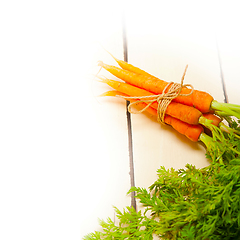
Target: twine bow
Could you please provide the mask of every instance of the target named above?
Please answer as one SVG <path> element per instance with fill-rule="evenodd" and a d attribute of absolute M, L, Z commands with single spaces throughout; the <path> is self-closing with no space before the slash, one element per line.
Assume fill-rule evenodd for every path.
<path fill-rule="evenodd" d="M 156 101 L 158 102 L 158 106 L 157 110 L 158 116 L 158 121 L 163 124 L 165 124 L 164 121 L 165 113 L 168 106 L 171 102 L 171 101 L 179 96 L 188 96 L 192 94 L 194 89 L 192 85 L 190 84 L 183 84 L 184 78 L 185 77 L 188 66 L 189 65 L 186 65 L 185 70 L 181 79 L 181 83 L 179 84 L 180 83 L 169 82 L 165 87 L 162 93 L 161 94 L 145 96 L 139 96 L 127 97 L 127 99 L 140 99 L 134 102 L 133 102 L 128 105 L 128 111 L 131 113 L 136 114 L 141 113 L 151 106 L 152 103 Z M 140 103 L 141 102 L 149 103 L 143 109 L 136 111 L 132 111 L 131 107 L 136 104 Z M 181 94 L 181 91 L 183 87 L 187 87 L 187 86 L 191 88 L 191 92 L 187 94 Z M 170 85 L 169 91 L 168 89 L 167 93 L 166 91 Z"/>

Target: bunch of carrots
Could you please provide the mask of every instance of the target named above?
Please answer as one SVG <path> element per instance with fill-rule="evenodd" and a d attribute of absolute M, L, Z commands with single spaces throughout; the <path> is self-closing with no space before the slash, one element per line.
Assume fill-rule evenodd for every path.
<path fill-rule="evenodd" d="M 240 131 L 231 127 L 231 118 L 234 117 L 240 120 L 240 105 L 225 103 L 220 103 L 214 99 L 211 95 L 203 91 L 189 89 L 188 87 L 182 87 L 178 96 L 171 101 L 165 112 L 164 123 L 171 126 L 177 131 L 185 136 L 194 142 L 201 141 L 205 144 L 208 149 L 217 145 L 211 143 L 216 142 L 227 144 L 226 135 L 234 135 L 238 140 L 240 137 Z M 154 101 L 149 105 L 149 96 L 159 95 L 167 92 L 172 85 L 167 82 L 162 80 L 124 61 L 118 59 L 112 56 L 120 67 L 109 65 L 99 61 L 99 66 L 103 68 L 122 81 L 118 81 L 99 76 L 99 78 L 102 82 L 107 84 L 114 89 L 103 94 L 100 96 L 112 96 L 124 98 L 142 109 L 157 117 L 158 113 L 159 102 Z M 211 134 L 206 134 L 206 128 L 211 130 Z M 234 146 L 227 146 L 236 152 Z M 223 120 L 226 120 L 227 124 L 224 124 Z"/>

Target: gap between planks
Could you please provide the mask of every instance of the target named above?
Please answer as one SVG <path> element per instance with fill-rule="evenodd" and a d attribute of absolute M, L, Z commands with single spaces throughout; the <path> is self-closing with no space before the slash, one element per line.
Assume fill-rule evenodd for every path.
<path fill-rule="evenodd" d="M 128 138 L 128 145 L 129 157 L 130 173 L 129 171 L 130 177 L 130 183 L 131 187 L 135 187 L 134 165 L 133 158 L 133 147 L 132 128 L 131 115 L 128 110 L 128 106 L 130 103 L 128 100 L 126 103 L 126 112 L 127 120 Z M 122 21 L 122 27 L 123 45 L 123 51 L 124 61 L 128 62 L 128 48 L 127 41 L 126 26 L 124 13 L 123 12 Z M 137 209 L 135 196 L 135 192 L 131 192 L 131 208 L 132 206 L 135 210 Z"/>
<path fill-rule="evenodd" d="M 221 57 L 219 48 L 217 38 L 216 36 L 216 45 L 218 57 L 219 64 L 220 74 L 221 80 L 223 91 L 224 98 L 224 102 L 227 103 L 229 102 L 226 88 L 224 77 L 222 65 Z"/>

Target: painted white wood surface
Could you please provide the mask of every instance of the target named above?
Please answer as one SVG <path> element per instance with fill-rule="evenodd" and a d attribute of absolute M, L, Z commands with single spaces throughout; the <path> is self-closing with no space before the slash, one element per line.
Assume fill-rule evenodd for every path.
<path fill-rule="evenodd" d="M 1 1 L 0 6 L 0 102 L 0 147 L 0 223 L 1 227 L 0 238 L 5 240 L 20 239 L 79 239 L 89 232 L 99 229 L 98 218 L 114 217 L 112 205 L 123 207 L 130 204 L 130 198 L 125 196 L 130 187 L 127 137 L 126 114 L 125 108 L 121 103 L 100 99 L 97 96 L 106 90 L 105 86 L 94 80 L 93 76 L 99 69 L 96 61 L 101 60 L 108 62 L 112 61 L 109 55 L 103 50 L 102 46 L 122 57 L 122 31 L 120 11 L 109 12 L 108 7 L 115 9 L 115 1 L 89 1 L 85 2 L 73 1 Z"/>
<path fill-rule="evenodd" d="M 239 93 L 240 81 L 240 35 L 237 30 L 239 28 L 240 18 L 238 10 L 239 6 L 237 1 L 231 1 L 227 3 L 221 2 L 218 6 L 218 11 L 216 12 L 216 16 L 214 20 L 215 22 L 215 28 L 222 66 L 223 76 L 225 82 L 226 90 L 228 97 L 228 101 L 231 103 L 240 104 L 240 97 Z"/>
<path fill-rule="evenodd" d="M 98 219 L 114 218 L 113 205 L 121 209 L 130 204 L 130 198 L 125 195 L 130 187 L 126 116 L 125 102 L 121 100 L 96 97 L 109 88 L 93 79 L 93 74 L 98 71 L 97 61 L 102 60 L 111 64 L 115 64 L 112 58 L 103 50 L 102 46 L 119 58 L 123 60 L 121 10 L 125 9 L 127 30 L 129 62 L 165 80 L 179 82 L 187 63 L 189 67 L 185 79 L 185 83 L 190 83 L 197 89 L 205 90 L 212 94 L 217 100 L 222 102 L 224 98 L 222 89 L 216 39 L 218 43 L 229 102 L 240 104 L 238 92 L 239 80 L 239 37 L 236 31 L 238 27 L 239 19 L 236 5 L 231 3 L 216 5 L 210 0 L 197 5 L 192 1 L 169 1 L 165 3 L 157 1 L 149 1 L 144 4 L 140 1 L 87 1 L 82 4 L 77 1 L 57 1 L 51 0 L 38 2 L 26 1 L 1 1 L 0 6 L 0 61 L 1 65 L 0 78 L 0 147 L 0 239 L 80 239 L 87 233 L 99 230 Z M 202 145 L 191 142 L 168 127 L 163 126 L 142 114 L 132 116 L 134 162 L 136 186 L 147 187 L 156 179 L 156 170 L 161 166 L 179 168 L 190 162 L 199 167 L 207 165 Z M 105 76 L 109 75 L 102 71 Z"/>

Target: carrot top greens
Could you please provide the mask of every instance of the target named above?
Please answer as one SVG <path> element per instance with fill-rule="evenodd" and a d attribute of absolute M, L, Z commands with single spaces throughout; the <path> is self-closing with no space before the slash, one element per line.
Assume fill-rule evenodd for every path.
<path fill-rule="evenodd" d="M 135 190 L 136 196 L 144 208 L 144 210 L 135 211 L 132 207 L 127 207 L 122 211 L 115 207 L 116 214 L 120 224 L 115 224 L 109 217 L 106 221 L 100 220 L 100 224 L 102 228 L 101 232 L 97 231 L 84 237 L 85 240 L 98 239 L 153 239 L 153 236 L 163 239 L 186 239 L 190 240 L 203 239 L 238 239 L 240 235 L 240 142 L 238 137 L 232 133 L 228 134 L 214 132 L 212 138 L 206 135 L 203 138 L 204 143 L 208 145 L 206 156 L 210 161 L 210 165 L 199 169 L 188 163 L 184 169 L 166 169 L 163 167 L 157 170 L 158 178 L 148 189 L 136 187 L 130 189 L 129 193 Z M 236 121 L 231 120 L 231 127 L 239 131 L 238 126 Z"/>

